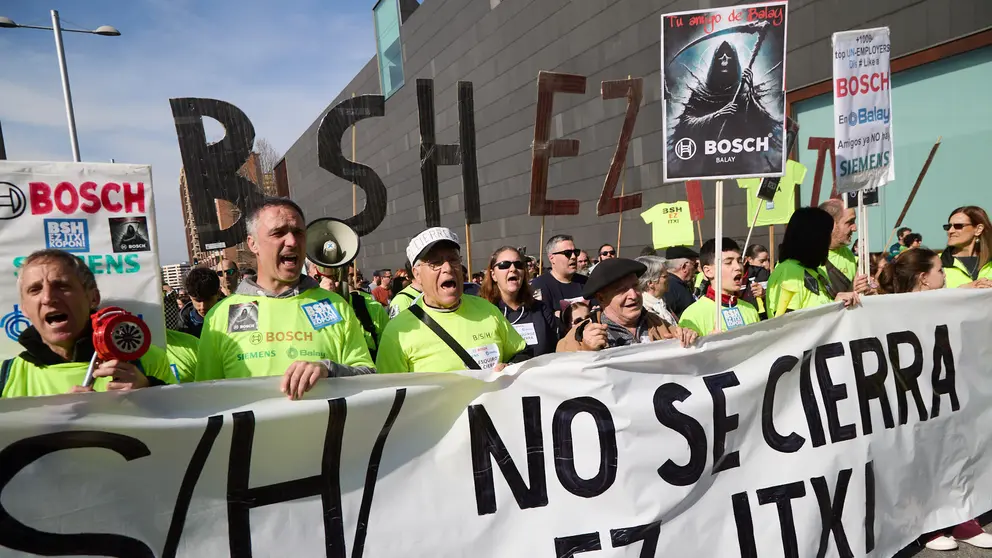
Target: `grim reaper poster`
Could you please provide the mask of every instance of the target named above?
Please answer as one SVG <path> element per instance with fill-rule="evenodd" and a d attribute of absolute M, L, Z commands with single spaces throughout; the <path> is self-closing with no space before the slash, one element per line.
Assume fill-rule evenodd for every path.
<path fill-rule="evenodd" d="M 782 176 L 785 166 L 785 84 L 786 2 L 766 3 L 663 15 L 661 39 L 663 110 L 666 150 L 664 161 L 664 181 Z"/>

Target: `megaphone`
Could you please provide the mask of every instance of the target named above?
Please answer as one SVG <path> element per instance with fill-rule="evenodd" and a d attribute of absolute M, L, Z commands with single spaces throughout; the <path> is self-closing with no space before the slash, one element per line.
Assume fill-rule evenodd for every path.
<path fill-rule="evenodd" d="M 360 237 L 352 228 L 342 221 L 334 218 L 322 218 L 308 223 L 306 231 L 306 256 L 317 267 L 317 271 L 322 274 L 331 275 L 330 270 L 346 266 L 356 258 L 360 249 Z"/>

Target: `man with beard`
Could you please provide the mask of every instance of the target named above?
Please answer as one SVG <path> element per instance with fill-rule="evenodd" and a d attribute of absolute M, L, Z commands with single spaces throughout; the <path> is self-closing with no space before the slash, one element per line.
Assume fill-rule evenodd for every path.
<path fill-rule="evenodd" d="M 834 221 L 831 243 L 826 264 L 820 269 L 829 280 L 831 288 L 835 293 L 854 292 L 861 294 L 868 294 L 869 288 L 868 276 L 857 274 L 858 261 L 850 246 L 853 234 L 857 230 L 856 219 L 856 212 L 854 208 L 845 208 L 842 199 L 831 199 L 818 206 L 823 210 L 830 214 Z"/>
<path fill-rule="evenodd" d="M 376 363 L 379 373 L 426 372 L 451 372 L 469 369 L 501 371 L 507 364 L 525 360 L 531 356 L 525 341 L 498 309 L 485 299 L 463 294 L 464 279 L 461 268 L 460 244 L 456 235 L 449 228 L 435 227 L 424 231 L 412 239 L 407 249 L 407 256 L 412 265 L 413 275 L 422 287 L 424 293 L 387 325 L 381 339 Z"/>
<path fill-rule="evenodd" d="M 705 168 L 712 168 L 709 159 L 702 154 L 703 142 L 707 140 L 715 141 L 751 138 L 768 138 L 768 153 L 774 152 L 781 147 L 778 137 L 782 122 L 776 120 L 762 104 L 762 97 L 772 89 L 764 84 L 755 87 L 751 68 L 742 69 L 736 48 L 724 40 L 713 54 L 705 82 L 687 86 L 690 92 L 682 113 L 675 121 L 669 149 L 674 150 L 676 142 L 684 138 L 691 138 L 698 146 L 697 154 L 685 160 L 678 158 L 671 160 L 676 172 L 670 174 L 680 177 L 701 176 Z M 775 162 L 767 158 L 742 157 L 738 154 L 738 159 L 727 166 L 728 173 L 736 175 L 755 174 L 773 170 L 778 167 Z"/>
<path fill-rule="evenodd" d="M 303 212 L 297 204 L 286 198 L 274 198 L 266 201 L 247 216 L 247 245 L 257 258 L 257 281 L 244 279 L 233 295 L 225 298 L 208 312 L 200 339 L 196 376 L 197 381 L 235 378 L 282 375 L 281 391 L 293 399 L 299 399 L 322 378 L 348 376 L 373 373 L 373 364 L 358 320 L 351 306 L 338 294 L 322 289 L 314 279 L 304 274 L 306 234 Z"/>

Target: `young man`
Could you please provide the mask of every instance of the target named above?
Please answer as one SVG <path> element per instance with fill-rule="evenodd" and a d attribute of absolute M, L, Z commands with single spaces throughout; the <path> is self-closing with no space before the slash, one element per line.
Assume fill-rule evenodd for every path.
<path fill-rule="evenodd" d="M 900 253 L 905 250 L 907 245 L 904 241 L 906 236 L 914 232 L 908 227 L 901 227 L 896 231 L 897 240 L 888 250 L 887 259 L 890 261 L 896 257 Z"/>
<path fill-rule="evenodd" d="M 390 294 L 389 289 L 392 277 L 392 273 L 390 269 L 381 269 L 373 272 L 371 296 L 384 307 L 389 305 Z"/>
<path fill-rule="evenodd" d="M 180 313 L 181 325 L 178 331 L 198 338 L 200 336 L 206 314 L 223 297 L 221 284 L 215 271 L 204 268 L 194 268 L 188 273 L 184 283 L 185 288 L 190 298 L 190 302 L 184 305 Z"/>
<path fill-rule="evenodd" d="M 729 238 L 723 238 L 721 262 L 716 262 L 715 251 L 715 240 L 711 239 L 702 245 L 700 253 L 700 262 L 705 279 L 709 281 L 709 286 L 704 296 L 696 301 L 682 313 L 679 323 L 681 327 L 691 329 L 701 336 L 708 335 L 717 331 L 715 314 L 716 306 L 716 294 L 714 284 L 716 273 L 716 265 L 722 265 L 722 273 L 720 295 L 722 308 L 721 313 L 723 321 L 720 331 L 727 331 L 759 322 L 760 318 L 757 309 L 749 303 L 738 298 L 743 272 L 743 266 L 739 247 L 735 241 Z"/>

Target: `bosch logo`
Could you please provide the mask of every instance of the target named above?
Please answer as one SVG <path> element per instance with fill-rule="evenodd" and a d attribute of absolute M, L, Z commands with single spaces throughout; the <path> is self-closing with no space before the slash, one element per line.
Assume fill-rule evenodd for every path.
<path fill-rule="evenodd" d="M 732 140 L 725 139 L 720 141 L 708 140 L 704 143 L 704 153 L 707 155 L 735 153 L 736 154 L 743 152 L 751 153 L 754 152 L 764 152 L 769 150 L 771 134 L 769 136 L 752 138 L 736 138 Z"/>
<path fill-rule="evenodd" d="M 696 143 L 690 138 L 681 138 L 675 145 L 675 153 L 678 158 L 682 160 L 687 160 L 692 158 L 696 152 Z"/>
<path fill-rule="evenodd" d="M 0 182 L 0 220 L 12 220 L 22 215 L 26 208 L 26 198 L 24 194 L 16 185 L 6 182 Z"/>

